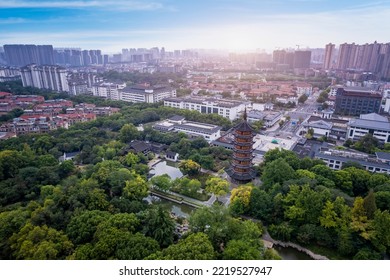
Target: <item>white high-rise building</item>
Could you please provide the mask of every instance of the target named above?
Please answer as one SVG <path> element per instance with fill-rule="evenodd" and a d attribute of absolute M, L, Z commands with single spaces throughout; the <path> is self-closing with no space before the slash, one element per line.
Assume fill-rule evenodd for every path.
<path fill-rule="evenodd" d="M 34 64 L 31 64 L 26 66 L 21 69 L 21 74 L 23 86 L 30 86 L 42 89 L 50 89 L 59 92 L 69 92 L 69 88 L 67 80 L 67 71 L 63 67 L 47 65 L 43 66 L 38 66 Z"/>

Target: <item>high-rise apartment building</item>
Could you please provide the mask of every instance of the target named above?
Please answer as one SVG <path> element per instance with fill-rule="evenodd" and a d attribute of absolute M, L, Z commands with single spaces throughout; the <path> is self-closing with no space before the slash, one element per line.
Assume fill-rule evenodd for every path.
<path fill-rule="evenodd" d="M 311 51 L 305 50 L 296 50 L 294 53 L 294 61 L 293 68 L 300 68 L 305 69 L 310 68 L 311 56 Z"/>
<path fill-rule="evenodd" d="M 326 45 L 325 50 L 324 67 L 325 70 L 331 69 L 333 65 L 332 66 L 333 62 L 335 49 L 335 44 L 330 43 Z"/>
<path fill-rule="evenodd" d="M 46 65 L 54 65 L 54 53 L 52 45 L 20 45 L 16 44 L 14 45 L 4 45 L 5 58 L 8 64 L 12 66 L 24 66 L 29 64 Z"/>
<path fill-rule="evenodd" d="M 23 86 L 27 86 L 36 87 L 42 89 L 50 89 L 59 92 L 68 92 L 69 88 L 67 80 L 67 73 L 66 69 L 58 66 L 46 65 L 42 66 L 38 66 L 34 64 L 31 64 L 26 66 L 21 69 L 21 74 Z"/>
<path fill-rule="evenodd" d="M 353 68 L 354 60 L 354 56 L 356 52 L 356 47 L 355 43 L 350 44 L 346 43 L 340 45 L 339 50 L 339 54 L 337 62 L 337 69 L 344 70 L 350 69 Z"/>
<path fill-rule="evenodd" d="M 273 62 L 277 64 L 283 64 L 285 63 L 285 59 L 286 51 L 284 50 L 274 50 L 273 53 Z"/>
<path fill-rule="evenodd" d="M 354 43 L 350 44 L 346 43 L 340 45 L 339 51 L 339 55 L 337 61 L 337 69 L 342 70 L 354 70 L 370 72 L 376 75 L 380 78 L 390 78 L 390 43 L 384 44 L 375 42 L 371 44 L 357 45 Z"/>
<path fill-rule="evenodd" d="M 278 66 L 282 66 L 288 69 L 299 68 L 310 68 L 311 56 L 311 51 L 307 50 L 297 50 L 293 52 L 288 52 L 285 50 L 275 50 L 273 53 L 273 61 L 277 68 L 281 68 Z"/>

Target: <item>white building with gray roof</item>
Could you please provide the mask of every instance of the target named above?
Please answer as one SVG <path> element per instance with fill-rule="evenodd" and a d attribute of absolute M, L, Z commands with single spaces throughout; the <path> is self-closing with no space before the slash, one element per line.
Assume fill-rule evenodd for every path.
<path fill-rule="evenodd" d="M 342 169 L 343 164 L 349 162 L 353 162 L 358 163 L 365 169 L 370 172 L 383 173 L 390 174 L 390 164 L 383 160 L 383 155 L 372 157 L 367 154 L 362 153 L 353 151 L 345 151 L 330 149 L 320 149 L 315 152 L 315 158 L 323 160 L 327 166 L 334 170 L 338 170 Z"/>
<path fill-rule="evenodd" d="M 130 86 L 123 88 L 120 92 L 120 100 L 128 102 L 139 103 L 143 102 L 146 103 L 157 103 L 161 101 L 166 98 L 172 97 L 176 97 L 176 90 L 168 86 L 161 85 L 151 86 L 145 85 L 138 85 L 136 86 Z"/>
<path fill-rule="evenodd" d="M 369 133 L 373 135 L 376 138 L 383 143 L 390 143 L 390 123 L 388 119 L 375 113 L 366 114 L 362 115 L 358 118 L 351 119 L 348 124 L 347 133 L 347 138 L 353 140 L 358 140 L 362 137 Z"/>
<path fill-rule="evenodd" d="M 215 140 L 221 137 L 221 127 L 216 125 L 201 123 L 182 120 L 178 121 L 168 119 L 163 121 L 156 123 L 153 128 L 162 132 L 182 132 L 188 135 L 196 137 L 203 137 L 206 141 L 210 142 Z"/>
<path fill-rule="evenodd" d="M 327 137 L 330 135 L 332 128 L 333 124 L 329 122 L 327 122 L 323 120 L 319 120 L 317 121 L 307 122 L 303 123 L 303 127 L 307 129 L 307 130 L 312 129 L 313 129 L 314 135 L 312 136 L 316 137 L 320 137 L 323 136 Z"/>
<path fill-rule="evenodd" d="M 222 99 L 208 98 L 165 98 L 164 101 L 164 106 L 188 110 L 195 110 L 203 114 L 217 114 L 232 120 L 238 119 L 245 108 L 245 103 L 233 100 Z"/>

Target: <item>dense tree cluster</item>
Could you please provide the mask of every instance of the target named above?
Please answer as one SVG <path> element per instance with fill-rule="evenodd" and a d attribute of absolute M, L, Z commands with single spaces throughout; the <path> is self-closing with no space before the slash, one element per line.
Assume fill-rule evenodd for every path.
<path fill-rule="evenodd" d="M 308 159 L 299 159 L 292 151 L 280 150 L 275 149 L 266 153 L 261 178 L 264 184 L 260 187 L 243 186 L 233 191 L 230 209 L 237 214 L 245 214 L 264 221 L 268 226 L 269 231 L 274 238 L 287 241 L 295 241 L 311 248 L 322 247 L 329 248 L 336 252 L 330 254 L 335 258 L 374 259 L 384 258 L 382 254 L 390 252 L 390 179 L 388 175 L 373 173 L 353 167 L 348 167 L 338 171 L 331 170 L 320 161 Z"/>
<path fill-rule="evenodd" d="M 195 195 L 206 191 L 220 197 L 228 191 L 226 182 L 218 178 L 198 175 L 201 168 L 217 171 L 229 166 L 230 152 L 221 147 L 212 147 L 202 138 L 190 139 L 183 133 L 162 133 L 151 129 L 150 123 L 178 114 L 185 116 L 187 120 L 201 121 L 220 125 L 225 129 L 233 126 L 230 121 L 217 115 L 206 115 L 196 112 L 164 107 L 159 104 L 120 104 L 121 112 L 89 122 L 76 124 L 67 130 L 61 129 L 45 134 L 26 135 L 0 142 L 0 259 L 260 259 L 277 258 L 272 251 L 265 250 L 259 238 L 263 229 L 258 224 L 233 217 L 222 207 L 203 208 L 196 211 L 190 219 L 190 233 L 177 240 L 174 221 L 163 208 L 149 205 L 142 200 L 147 196 L 150 185 L 160 191 L 168 191 L 175 187 L 187 195 Z M 292 240 L 310 247 L 320 246 L 337 252 L 336 258 L 377 259 L 390 250 L 390 180 L 387 175 L 368 172 L 350 164 L 338 171 L 334 171 L 325 166 L 321 160 L 300 159 L 291 151 L 271 150 L 264 155 L 264 164 L 258 168 L 263 184 L 259 187 L 248 185 L 240 186 L 232 191 L 230 210 L 236 215 L 248 215 L 264 222 L 275 239 Z M 183 162 L 180 169 L 189 176 L 173 181 L 165 176 L 156 177 L 148 184 L 148 157 L 130 152 L 129 143 L 133 140 L 147 140 L 169 145 L 168 150 L 179 153 Z M 38 94 L 34 88 L 19 88 L 17 84 L 11 89 L 17 94 Z M 79 152 L 74 161 L 59 161 L 59 157 L 68 152 Z M 88 97 L 77 97 L 78 101 L 105 104 L 105 100 Z M 48 98 L 58 98 L 62 95 L 47 92 Z M 143 131 L 136 128 L 143 123 Z"/>
<path fill-rule="evenodd" d="M 225 210 L 223 217 L 229 225 L 224 232 L 230 236 L 215 238 L 206 231 L 194 230 L 186 234 L 179 240 L 175 233 L 176 223 L 161 206 L 150 206 L 144 200 L 151 185 L 164 192 L 176 185 L 188 194 L 199 193 L 210 177 L 196 174 L 197 178 L 184 178 L 172 181 L 165 176 L 156 177 L 149 183 L 147 179 L 148 169 L 146 156 L 129 152 L 129 142 L 133 140 L 152 140 L 169 145 L 169 149 L 177 152 L 191 164 L 185 167 L 189 175 L 195 175 L 200 168 L 217 168 L 223 162 L 228 162 L 230 152 L 221 148 L 211 147 L 202 139 L 189 140 L 185 134 L 164 134 L 153 130 L 146 125 L 144 131 L 139 131 L 136 126 L 165 118 L 182 112 L 174 109 L 141 104 L 123 106 L 120 113 L 107 117 L 99 117 L 96 121 L 76 124 L 67 130 L 61 129 L 45 134 L 26 135 L 0 142 L 0 259 L 185 259 L 270 258 L 277 258 L 269 251 L 266 255 L 259 239 L 261 231 L 258 225 L 233 218 Z M 80 152 L 73 161 L 59 161 L 64 152 Z M 209 181 L 209 191 L 219 195 L 226 191 L 224 182 L 217 182 L 222 188 L 212 189 Z M 197 217 L 212 225 L 214 219 L 208 215 L 202 218 L 202 208 Z M 247 255 L 239 256 L 234 252 L 243 250 L 253 244 Z M 199 120 L 196 112 L 189 112 L 188 117 Z M 208 121 L 219 123 L 219 116 L 212 116 Z M 239 228 L 249 227 L 246 235 L 240 233 Z M 222 123 L 232 125 L 225 118 Z M 197 171 L 193 174 L 193 165 Z"/>

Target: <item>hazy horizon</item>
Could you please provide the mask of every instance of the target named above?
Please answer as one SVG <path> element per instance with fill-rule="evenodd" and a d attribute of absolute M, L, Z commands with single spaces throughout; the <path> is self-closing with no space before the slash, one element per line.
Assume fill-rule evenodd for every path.
<path fill-rule="evenodd" d="M 266 0 L 262 1 L 246 0 L 183 1 L 169 0 L 144 1 L 60 0 L 2 0 L 0 4 L 0 26 L 2 33 L 0 44 L 50 44 L 56 47 L 76 47 L 84 49 L 100 49 L 106 53 L 118 53 L 123 48 L 141 48 L 164 47 L 168 50 L 181 49 L 210 49 L 236 51 L 252 51 L 258 49 L 269 51 L 279 48 L 324 48 L 327 43 L 332 42 L 337 46 L 343 42 L 362 44 L 375 42 L 387 43 L 389 38 L 386 27 L 390 25 L 390 1 L 369 2 L 360 0 L 352 1 L 318 0 Z"/>

